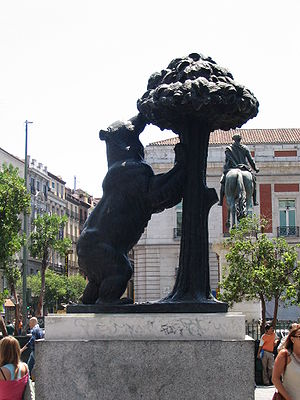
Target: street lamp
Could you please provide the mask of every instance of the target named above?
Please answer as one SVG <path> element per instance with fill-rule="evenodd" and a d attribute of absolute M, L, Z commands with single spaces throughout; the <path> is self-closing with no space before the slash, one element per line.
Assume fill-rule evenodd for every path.
<path fill-rule="evenodd" d="M 26 328 L 27 320 L 27 278 L 28 256 L 28 248 L 27 244 L 28 236 L 28 216 L 25 210 L 24 212 L 24 231 L 26 238 L 23 248 L 23 330 L 27 329 Z M 28 131 L 28 124 L 34 123 L 27 120 L 25 122 L 25 153 L 24 174 L 24 178 L 26 190 L 28 191 L 28 182 L 27 178 L 28 172 L 27 173 L 28 168 L 27 161 L 27 153 Z"/>

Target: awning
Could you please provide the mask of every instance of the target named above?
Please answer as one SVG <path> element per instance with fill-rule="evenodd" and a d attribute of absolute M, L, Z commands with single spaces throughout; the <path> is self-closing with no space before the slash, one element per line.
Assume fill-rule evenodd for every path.
<path fill-rule="evenodd" d="M 10 300 L 12 299 L 5 299 L 4 307 L 15 307 L 15 304 Z"/>

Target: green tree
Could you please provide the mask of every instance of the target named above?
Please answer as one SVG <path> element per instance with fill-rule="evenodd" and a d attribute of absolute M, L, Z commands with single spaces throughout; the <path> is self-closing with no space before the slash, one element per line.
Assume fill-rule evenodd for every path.
<path fill-rule="evenodd" d="M 60 275 L 49 269 L 45 272 L 45 291 L 44 304 L 48 309 L 52 309 L 61 303 L 77 302 L 82 294 L 86 285 L 85 279 L 80 275 L 76 275 L 68 277 Z M 37 305 L 38 299 L 41 289 L 41 276 L 40 272 L 36 275 L 32 275 L 28 277 L 27 285 L 31 290 L 32 296 L 36 305 Z"/>
<path fill-rule="evenodd" d="M 62 256 L 66 255 L 71 246 L 71 240 L 67 238 L 62 238 L 61 233 L 67 220 L 67 217 L 60 217 L 54 214 L 52 215 L 45 214 L 37 217 L 34 221 L 34 229 L 30 236 L 30 243 L 29 248 L 32 256 L 41 260 L 41 288 L 36 312 L 37 316 L 41 316 L 44 302 L 45 292 L 45 273 L 49 264 L 51 253 L 54 251 Z"/>
<path fill-rule="evenodd" d="M 7 264 L 5 270 L 5 274 L 10 291 L 10 292 L 14 299 L 15 303 L 15 330 L 14 334 L 17 335 L 18 333 L 18 320 L 19 322 L 21 318 L 20 309 L 19 298 L 17 295 L 17 288 L 16 286 L 18 281 L 21 277 L 21 273 L 19 268 L 16 264 L 15 262 L 11 261 L 12 262 Z"/>
<path fill-rule="evenodd" d="M 230 305 L 243 300 L 252 300 L 256 299 L 260 300 L 262 309 L 262 329 L 264 330 L 266 319 L 266 302 L 274 299 L 274 304 L 273 325 L 275 326 L 277 318 L 279 300 L 287 301 L 291 303 L 299 303 L 300 276 L 300 263 L 298 260 L 297 246 L 290 246 L 284 238 L 270 238 L 263 232 L 266 225 L 266 221 L 260 221 L 257 217 L 253 216 L 242 219 L 237 227 L 233 228 L 230 232 L 230 238 L 225 241 L 225 245 L 228 250 L 226 258 L 228 264 L 224 271 L 223 280 L 220 286 L 222 290 L 220 298 L 225 301 Z"/>
<path fill-rule="evenodd" d="M 60 275 L 49 269 L 47 269 L 45 273 L 45 287 L 44 304 L 48 309 L 52 309 L 56 304 L 61 302 L 64 298 L 66 294 L 66 287 L 65 276 Z M 41 274 L 39 271 L 38 274 L 29 276 L 27 281 L 27 285 L 31 290 L 31 294 L 35 304 L 37 307 L 41 289 Z"/>
<path fill-rule="evenodd" d="M 66 280 L 66 292 L 65 303 L 74 302 L 74 303 L 78 302 L 83 293 L 87 283 L 83 276 L 79 274 L 75 275 L 73 275 L 68 277 Z"/>
<path fill-rule="evenodd" d="M 16 256 L 24 242 L 25 237 L 21 232 L 21 227 L 22 221 L 20 215 L 24 212 L 29 213 L 30 201 L 30 197 L 24 184 L 24 180 L 20 178 L 18 170 L 11 165 L 8 166 L 3 164 L 0 174 L 0 265 L 7 279 L 10 289 L 15 301 L 15 310 L 16 330 L 20 316 L 20 307 L 15 286 L 17 281 L 20 276 L 20 271 L 16 264 Z"/>

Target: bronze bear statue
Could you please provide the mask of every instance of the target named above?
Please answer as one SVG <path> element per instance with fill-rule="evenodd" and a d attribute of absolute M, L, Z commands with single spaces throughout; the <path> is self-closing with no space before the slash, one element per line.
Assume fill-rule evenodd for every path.
<path fill-rule="evenodd" d="M 179 144 L 175 146 L 175 165 L 170 171 L 164 174 L 155 175 L 150 165 L 145 162 L 143 146 L 139 139 L 139 135 L 144 129 L 147 123 L 143 115 L 139 114 L 127 121 L 118 121 L 112 124 L 106 131 L 101 130 L 99 134 L 100 139 L 106 141 L 108 171 L 103 181 L 103 197 L 92 212 L 86 222 L 77 244 L 77 250 L 79 266 L 88 278 L 88 283 L 81 299 L 84 304 L 114 304 L 123 302 L 120 299 L 133 272 L 131 264 L 128 258 L 128 253 L 139 240 L 152 214 L 174 206 L 179 203 L 182 198 L 184 179 L 184 156 L 183 145 Z"/>

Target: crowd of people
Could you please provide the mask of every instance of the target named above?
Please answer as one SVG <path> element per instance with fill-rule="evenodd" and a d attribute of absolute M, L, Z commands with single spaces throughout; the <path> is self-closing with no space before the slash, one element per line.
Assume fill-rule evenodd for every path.
<path fill-rule="evenodd" d="M 261 337 L 257 354 L 257 358 L 262 359 L 262 376 L 264 385 L 270 385 L 274 384 L 277 392 L 275 396 L 281 396 L 276 398 L 284 400 L 300 400 L 300 324 L 294 323 L 289 327 L 289 333 L 280 340 L 277 336 L 271 323 L 267 323 L 265 327 L 265 332 Z M 277 349 L 277 355 L 274 363 L 274 350 Z"/>

